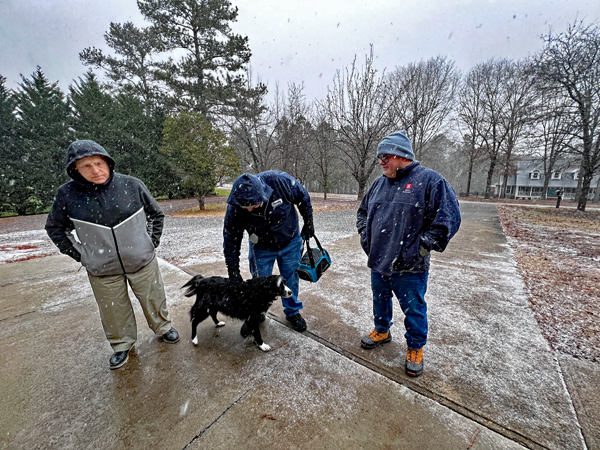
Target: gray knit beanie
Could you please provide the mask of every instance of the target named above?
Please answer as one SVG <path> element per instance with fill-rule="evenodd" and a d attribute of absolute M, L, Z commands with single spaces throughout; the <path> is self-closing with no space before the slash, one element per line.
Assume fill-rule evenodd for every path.
<path fill-rule="evenodd" d="M 377 157 L 381 154 L 394 155 L 413 161 L 415 156 L 413 152 L 411 142 L 407 136 L 406 131 L 402 130 L 393 133 L 385 137 L 378 146 L 377 153 Z"/>

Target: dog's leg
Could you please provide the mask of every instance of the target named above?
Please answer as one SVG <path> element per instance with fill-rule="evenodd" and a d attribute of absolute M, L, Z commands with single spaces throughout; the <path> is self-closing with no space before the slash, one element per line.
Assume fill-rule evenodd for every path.
<path fill-rule="evenodd" d="M 196 316 L 192 317 L 192 341 L 194 345 L 198 345 L 197 328 L 197 326 L 209 316 L 209 313 L 207 309 L 200 309 L 202 310 L 196 312 Z"/>
<path fill-rule="evenodd" d="M 216 326 L 217 327 L 221 327 L 225 325 L 226 323 L 217 319 L 217 311 L 215 310 L 211 310 L 210 313 L 210 315 L 212 319 Z"/>
<path fill-rule="evenodd" d="M 248 324 L 255 341 L 258 346 L 262 350 L 266 352 L 271 350 L 271 347 L 267 344 L 263 342 L 260 330 L 260 316 L 258 317 L 252 317 L 248 319 Z"/>

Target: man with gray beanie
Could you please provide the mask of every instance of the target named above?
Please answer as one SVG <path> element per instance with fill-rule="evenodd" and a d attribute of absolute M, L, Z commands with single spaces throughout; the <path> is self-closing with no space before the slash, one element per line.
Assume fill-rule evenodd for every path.
<path fill-rule="evenodd" d="M 115 162 L 103 147 L 91 140 L 79 140 L 72 143 L 68 149 L 66 172 L 73 179 L 60 187 L 48 216 L 45 228 L 49 236 L 61 252 L 81 263 L 86 269 L 99 310 L 106 337 L 114 352 L 109 361 L 110 369 L 118 369 L 128 361 L 129 353 L 137 339 L 137 327 L 134 313 L 128 293 L 128 283 L 140 303 L 149 326 L 166 343 L 173 344 L 179 341 L 179 334 L 170 324 L 164 287 L 154 249 L 159 245 L 165 216 L 143 182 L 136 178 L 114 172 Z"/>
<path fill-rule="evenodd" d="M 377 155 L 384 174 L 374 181 L 361 203 L 357 215 L 357 228 L 361 238 L 361 244 L 368 257 L 368 265 L 371 270 L 371 284 L 373 295 L 374 330 L 360 341 L 363 349 L 372 349 L 391 341 L 393 294 L 398 299 L 405 317 L 404 323 L 407 348 L 405 370 L 408 376 L 420 376 L 423 371 L 423 348 L 426 343 L 428 330 L 427 307 L 424 297 L 426 293 L 431 250 L 443 252 L 450 240 L 458 230 L 461 222 L 459 207 L 455 192 L 441 175 L 420 165 L 414 158 L 411 142 L 404 131 L 397 131 L 384 138 L 377 148 Z"/>

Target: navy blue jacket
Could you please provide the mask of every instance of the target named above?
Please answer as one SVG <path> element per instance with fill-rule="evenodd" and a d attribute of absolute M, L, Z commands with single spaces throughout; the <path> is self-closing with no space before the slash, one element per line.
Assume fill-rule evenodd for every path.
<path fill-rule="evenodd" d="M 294 205 L 297 205 L 305 223 L 313 220 L 313 212 L 309 194 L 299 182 L 287 173 L 276 171 L 266 171 L 256 175 L 244 174 L 235 181 L 230 195 L 227 201 L 228 205 L 224 221 L 223 235 L 224 239 L 224 254 L 229 273 L 239 273 L 240 255 L 240 248 L 245 229 L 256 247 L 269 250 L 280 250 L 286 247 L 299 233 L 298 216 Z M 240 207 L 261 204 L 260 207 L 250 212 Z"/>
<path fill-rule="evenodd" d="M 425 272 L 429 270 L 431 250 L 442 252 L 459 228 L 461 220 L 458 202 L 454 191 L 443 177 L 436 172 L 422 166 L 416 161 L 405 168 L 398 170 L 396 178 L 392 179 L 382 176 L 375 180 L 363 200 L 357 214 L 357 227 L 361 237 L 361 244 L 368 257 L 368 265 L 371 269 L 384 275 L 405 271 L 416 272 Z"/>

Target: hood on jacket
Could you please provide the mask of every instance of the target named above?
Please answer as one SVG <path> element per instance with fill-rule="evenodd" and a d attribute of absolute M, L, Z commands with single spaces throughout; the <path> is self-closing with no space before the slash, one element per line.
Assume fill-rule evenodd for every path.
<path fill-rule="evenodd" d="M 236 179 L 233 184 L 231 192 L 226 203 L 237 206 L 251 206 L 267 202 L 271 196 L 273 191 L 272 188 L 267 185 L 258 177 L 251 174 L 245 173 Z"/>
<path fill-rule="evenodd" d="M 70 145 L 67 152 L 67 159 L 66 170 L 68 174 L 73 180 L 84 183 L 88 183 L 85 179 L 76 169 L 75 162 L 83 158 L 90 156 L 99 155 L 105 158 L 109 166 L 111 174 L 111 176 L 114 170 L 115 163 L 106 150 L 99 144 L 91 140 L 77 140 Z"/>

